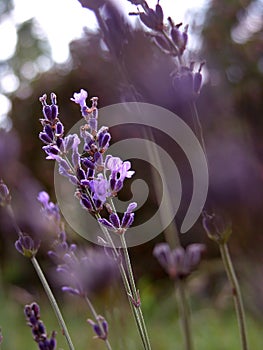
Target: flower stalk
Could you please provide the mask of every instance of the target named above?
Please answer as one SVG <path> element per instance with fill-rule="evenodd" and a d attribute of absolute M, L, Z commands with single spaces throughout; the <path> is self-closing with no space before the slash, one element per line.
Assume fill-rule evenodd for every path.
<path fill-rule="evenodd" d="M 178 283 L 176 283 L 175 287 L 178 292 L 178 298 L 179 312 L 181 317 L 181 321 L 182 331 L 184 338 L 184 346 L 185 350 L 193 350 L 193 341 L 192 337 L 191 324 L 190 311 L 189 304 L 187 299 L 185 281 L 181 279 L 182 280 L 178 280 Z"/>
<path fill-rule="evenodd" d="M 229 251 L 227 243 L 223 243 L 219 244 L 220 251 L 222 259 L 227 275 L 232 290 L 232 294 L 234 301 L 235 307 L 239 328 L 241 340 L 242 350 L 247 350 L 249 349 L 248 345 L 246 325 L 245 317 L 245 313 L 243 303 L 241 292 L 239 284 L 238 279 L 235 272 L 232 261 Z"/>
<path fill-rule="evenodd" d="M 34 267 L 38 275 L 44 289 L 52 307 L 54 311 L 60 326 L 62 330 L 62 332 L 66 339 L 68 346 L 70 350 L 75 350 L 75 349 L 70 336 L 65 322 L 63 318 L 62 314 L 54 296 L 51 290 L 43 272 L 35 256 L 34 255 L 31 259 L 32 264 Z"/>

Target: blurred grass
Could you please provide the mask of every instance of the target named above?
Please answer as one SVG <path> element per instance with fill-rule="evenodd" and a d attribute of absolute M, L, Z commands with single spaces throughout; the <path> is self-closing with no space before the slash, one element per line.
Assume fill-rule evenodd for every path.
<path fill-rule="evenodd" d="M 184 350 L 174 293 L 170 284 L 164 284 L 161 288 L 142 280 L 140 284 L 141 295 L 143 302 L 145 317 L 150 335 L 153 350 Z M 240 350 L 240 343 L 237 325 L 231 302 L 226 308 L 212 308 L 208 301 L 199 301 L 191 297 L 192 317 L 192 325 L 194 333 L 194 339 L 195 349 L 202 350 Z M 142 349 L 141 343 L 133 322 L 125 296 L 120 289 L 113 287 L 108 292 L 93 298 L 98 312 L 106 317 L 109 324 L 109 338 L 113 349 L 124 350 L 137 350 Z M 32 350 L 37 349 L 37 345 L 33 342 L 30 329 L 25 323 L 22 303 L 12 297 L 12 293 L 7 293 L 2 290 L 0 296 L 0 323 L 4 339 L 1 350 Z M 72 296 L 68 296 L 59 301 L 63 306 L 62 310 L 74 343 L 76 350 L 105 349 L 103 342 L 93 338 L 94 334 L 90 326 L 86 323 L 86 319 L 91 317 L 85 304 L 77 298 Z M 41 305 L 41 317 L 45 324 L 49 335 L 53 329 L 58 330 L 58 349 L 67 349 L 66 343 L 58 329 L 57 323 L 52 311 L 44 295 L 40 295 L 34 299 Z M 247 314 L 250 349 L 257 350 L 263 350 L 262 324 Z"/>

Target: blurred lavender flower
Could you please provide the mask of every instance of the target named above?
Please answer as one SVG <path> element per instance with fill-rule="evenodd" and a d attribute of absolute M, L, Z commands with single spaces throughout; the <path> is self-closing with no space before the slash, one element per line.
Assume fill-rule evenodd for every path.
<path fill-rule="evenodd" d="M 154 249 L 153 254 L 157 259 L 161 265 L 173 280 L 179 279 L 183 279 L 187 277 L 199 264 L 201 259 L 201 254 L 205 251 L 205 246 L 202 244 L 191 244 L 185 249 L 181 247 L 175 248 L 172 251 L 167 243 L 161 243 L 156 245 Z"/>
<path fill-rule="evenodd" d="M 56 341 L 55 339 L 56 333 L 53 331 L 50 338 L 47 336 L 45 327 L 44 323 L 40 320 L 40 308 L 38 304 L 34 302 L 34 303 L 25 306 L 24 311 L 25 316 L 27 321 L 27 323 L 32 330 L 33 339 L 36 341 L 40 350 L 52 350 L 56 349 Z"/>
<path fill-rule="evenodd" d="M 50 201 L 50 198 L 47 192 L 43 191 L 39 192 L 37 199 L 42 204 L 42 208 L 41 211 L 49 220 L 54 221 L 59 224 L 61 219 L 60 215 L 60 211 L 58 205 Z"/>
<path fill-rule="evenodd" d="M 24 256 L 28 258 L 31 258 L 35 256 L 39 248 L 40 244 L 40 243 L 35 240 L 34 240 L 28 235 L 20 234 L 18 240 L 15 242 L 15 246 L 16 250 Z"/>
<path fill-rule="evenodd" d="M 59 273 L 59 277 L 60 281 L 63 285 L 62 290 L 66 292 L 86 298 L 91 293 L 97 292 L 108 285 L 117 278 L 118 275 L 116 262 L 111 257 L 106 255 L 103 249 L 89 249 L 81 251 L 77 250 L 76 246 L 72 245 L 66 247 L 64 244 L 64 247 L 60 245 L 55 248 L 50 255 L 54 258 L 63 260 L 63 262 L 58 265 L 57 270 Z M 65 249 L 66 253 L 63 255 L 61 247 Z"/>
<path fill-rule="evenodd" d="M 202 81 L 202 77 L 201 72 L 202 68 L 205 63 L 203 62 L 201 63 L 197 72 L 193 72 L 194 66 L 194 62 L 191 62 L 189 66 L 181 66 L 179 70 L 178 68 L 173 75 L 173 87 L 180 97 L 182 101 L 189 101 L 193 100 L 197 97 L 200 92 Z"/>
<path fill-rule="evenodd" d="M 226 222 L 223 218 L 224 217 L 214 214 L 209 215 L 206 211 L 203 211 L 202 216 L 203 216 L 202 221 L 203 226 L 209 238 L 213 240 L 219 244 L 222 244 L 227 243 L 232 233 L 232 229 L 231 224 Z"/>
<path fill-rule="evenodd" d="M 11 197 L 9 190 L 7 186 L 3 181 L 4 180 L 0 179 L 0 206 L 7 206 L 9 203 L 10 205 Z"/>

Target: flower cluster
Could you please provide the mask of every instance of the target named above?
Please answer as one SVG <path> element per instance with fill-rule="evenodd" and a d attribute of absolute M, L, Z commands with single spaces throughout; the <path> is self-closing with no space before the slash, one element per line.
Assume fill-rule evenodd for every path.
<path fill-rule="evenodd" d="M 56 333 L 53 331 L 50 338 L 48 338 L 45 327 L 44 323 L 40 319 L 40 308 L 38 304 L 34 302 L 34 303 L 25 306 L 24 311 L 27 322 L 27 323 L 32 330 L 33 339 L 36 341 L 40 350 L 52 350 L 56 349 L 56 338 L 55 340 Z"/>
<path fill-rule="evenodd" d="M 187 277 L 199 264 L 201 259 L 201 255 L 205 248 L 203 244 L 191 244 L 185 249 L 181 247 L 175 248 L 172 251 L 167 243 L 161 243 L 156 245 L 154 249 L 153 254 L 158 260 L 161 265 L 173 280 L 179 279 L 183 279 Z"/>
<path fill-rule="evenodd" d="M 164 17 L 162 8 L 158 2 L 154 11 L 149 7 L 146 1 L 142 0 L 128 0 L 138 6 L 142 6 L 143 12 L 131 13 L 139 16 L 143 24 L 153 30 L 152 36 L 155 43 L 163 52 L 177 58 L 179 63 L 176 68 L 174 73 L 172 74 L 173 78 L 173 85 L 176 92 L 179 93 L 180 100 L 191 100 L 199 94 L 202 82 L 202 76 L 201 72 L 204 62 L 199 65 L 198 71 L 194 71 L 194 62 L 190 62 L 189 64 L 183 64 L 182 57 L 186 49 L 188 41 L 188 24 L 181 31 L 182 23 L 176 24 L 176 26 L 170 16 L 168 20 L 167 26 L 163 24 L 163 19 Z"/>
<path fill-rule="evenodd" d="M 97 217 L 103 208 L 106 208 L 111 215 L 112 210 L 108 204 L 107 201 L 116 196 L 119 191 L 123 188 L 125 178 L 131 178 L 134 172 L 129 161 L 123 161 L 118 157 L 114 157 L 108 154 L 104 160 L 104 154 L 108 148 L 111 136 L 107 127 L 103 126 L 98 130 L 98 111 L 97 106 L 98 98 L 95 97 L 91 98 L 92 106 L 89 108 L 86 103 L 88 94 L 85 90 L 81 89 L 79 93 L 74 93 L 72 101 L 79 104 L 82 115 L 87 124 L 80 127 L 80 138 L 75 134 L 63 137 L 64 128 L 58 117 L 58 108 L 56 104 L 56 98 L 54 93 L 51 94 L 51 105 L 47 105 L 47 96 L 43 95 L 40 99 L 43 106 L 43 114 L 44 118 L 40 120 L 43 126 L 43 131 L 38 135 L 45 144 L 42 149 L 47 153 L 47 159 L 52 159 L 57 161 L 59 166 L 59 173 L 69 179 L 76 187 L 75 195 L 79 200 L 82 207 Z M 132 223 L 134 215 L 129 207 L 124 215 L 125 219 L 122 225 L 110 225 L 117 233 L 123 233 Z M 79 147 L 82 138 L 84 145 L 81 154 L 79 151 Z M 107 222 L 101 221 L 102 225 Z M 121 226 L 122 231 L 118 230 Z M 137 206 L 133 206 L 133 210 Z"/>

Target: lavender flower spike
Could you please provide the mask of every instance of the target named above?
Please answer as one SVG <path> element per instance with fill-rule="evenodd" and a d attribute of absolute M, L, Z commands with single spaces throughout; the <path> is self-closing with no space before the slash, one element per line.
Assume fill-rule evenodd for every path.
<path fill-rule="evenodd" d="M 33 338 L 37 343 L 40 350 L 55 350 L 56 348 L 56 342 L 55 338 L 56 334 L 53 330 L 50 339 L 48 339 L 44 323 L 40 320 L 40 308 L 38 304 L 37 303 L 33 303 L 25 306 L 24 311 L 27 322 L 27 323 L 32 330 L 32 334 Z"/>

